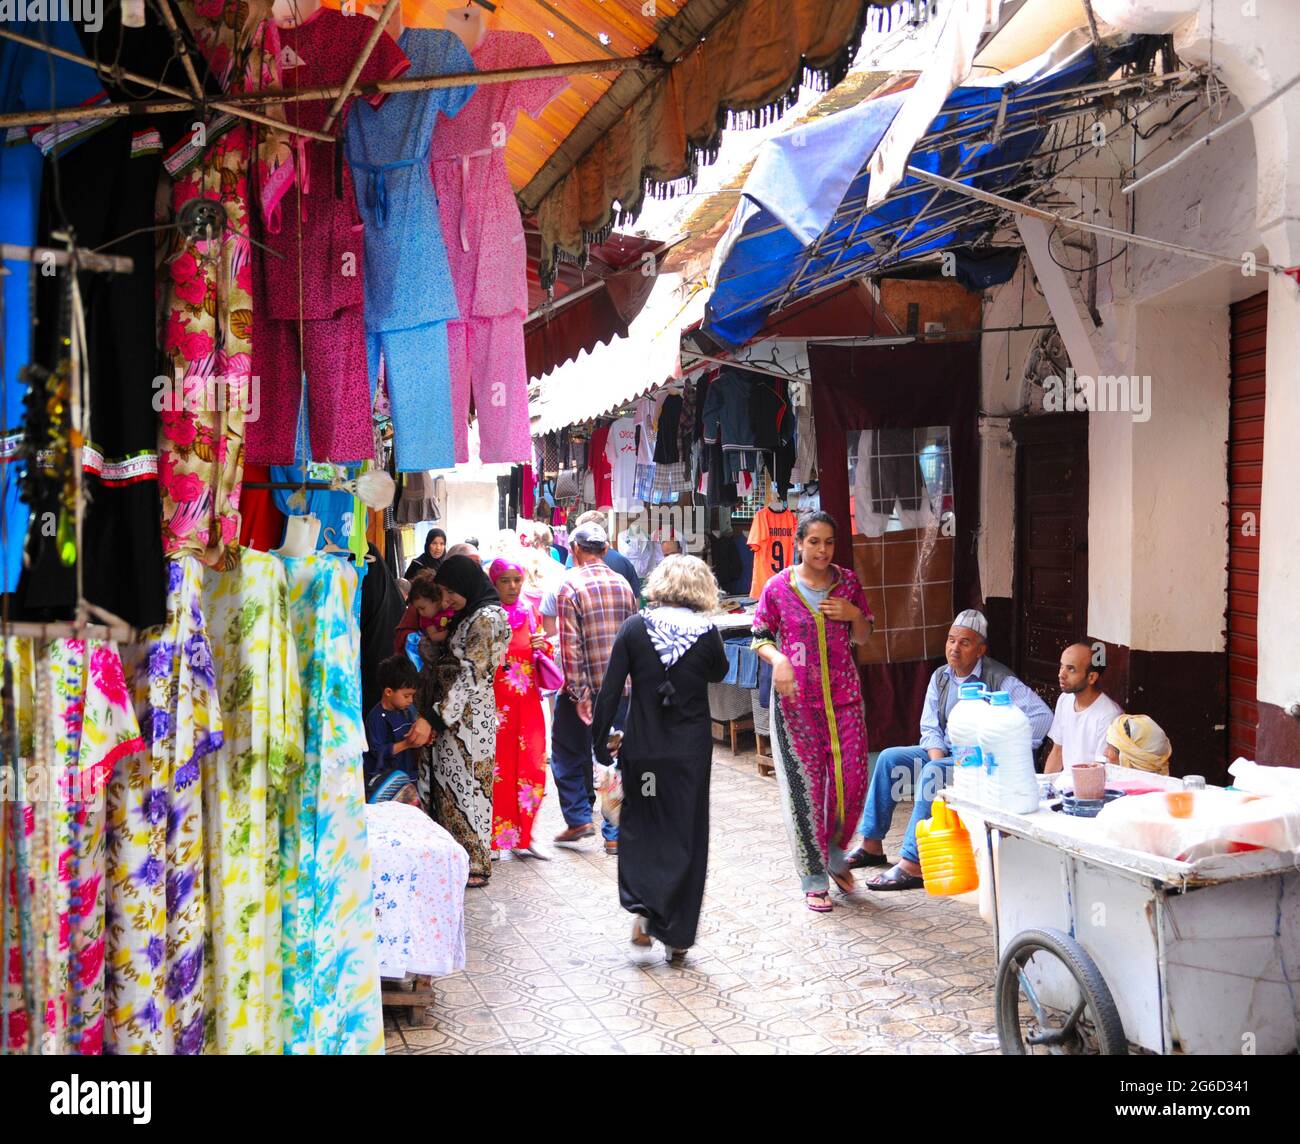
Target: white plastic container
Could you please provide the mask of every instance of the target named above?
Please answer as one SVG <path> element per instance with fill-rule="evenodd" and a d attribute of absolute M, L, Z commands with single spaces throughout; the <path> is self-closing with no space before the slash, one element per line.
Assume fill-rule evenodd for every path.
<path fill-rule="evenodd" d="M 947 724 L 947 734 L 951 744 L 954 767 L 953 788 L 964 797 L 982 801 L 984 796 L 983 755 L 979 740 L 979 735 L 988 707 L 986 700 L 987 693 L 982 683 L 961 683 L 959 690 L 959 699 L 950 712 Z"/>
<path fill-rule="evenodd" d="M 1014 706 L 1008 692 L 993 692 L 989 697 L 979 733 L 979 744 L 984 759 L 989 788 L 989 802 L 1011 812 L 1026 814 L 1036 812 L 1039 804 L 1039 790 L 1033 759 L 1032 729 L 1026 716 Z"/>

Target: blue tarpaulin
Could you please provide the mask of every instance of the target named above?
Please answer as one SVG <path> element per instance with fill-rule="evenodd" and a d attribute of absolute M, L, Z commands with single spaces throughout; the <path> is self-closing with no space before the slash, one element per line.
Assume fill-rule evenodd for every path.
<path fill-rule="evenodd" d="M 797 127 L 763 144 L 714 263 L 713 289 L 704 324 L 707 331 L 727 345 L 740 346 L 758 333 L 772 311 L 840 282 L 940 250 L 957 252 L 992 232 L 1001 209 L 908 177 L 878 207 L 866 210 L 869 160 L 909 93 L 905 91 L 870 100 L 832 116 Z M 1012 198 L 1041 179 L 1030 166 L 1050 127 L 1051 109 L 1069 89 L 1101 79 L 1140 54 L 1141 38 L 1108 45 L 1104 67 L 1099 65 L 1091 43 L 1062 59 L 1059 48 L 1003 76 L 956 88 L 911 154 L 910 165 Z M 1009 278 L 1014 263 L 997 266 L 965 267 L 982 286 Z"/>

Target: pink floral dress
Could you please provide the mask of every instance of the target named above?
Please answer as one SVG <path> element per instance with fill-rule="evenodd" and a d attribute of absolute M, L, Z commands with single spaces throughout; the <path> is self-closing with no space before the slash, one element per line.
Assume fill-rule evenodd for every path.
<path fill-rule="evenodd" d="M 494 771 L 492 845 L 494 850 L 529 849 L 533 824 L 544 794 L 546 739 L 541 694 L 536 676 L 531 639 L 533 629 L 542 630 L 540 616 L 527 604 L 508 609 L 512 631 L 504 662 L 497 670 L 494 684 L 498 725 Z"/>

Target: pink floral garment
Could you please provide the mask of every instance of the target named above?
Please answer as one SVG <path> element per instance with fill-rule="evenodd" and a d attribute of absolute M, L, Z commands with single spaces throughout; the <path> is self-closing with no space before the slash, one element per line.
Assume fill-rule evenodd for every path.
<path fill-rule="evenodd" d="M 380 975 L 399 979 L 408 974 L 439 976 L 465 969 L 466 956 L 463 900 L 470 862 L 465 849 L 417 807 L 390 802 L 365 806 L 371 866 Z"/>
<path fill-rule="evenodd" d="M 767 581 L 755 612 L 753 626 L 755 647 L 772 642 L 792 661 L 798 690 L 792 698 L 772 696 L 774 757 L 784 804 L 784 814 L 798 870 L 806 890 L 822 886 L 833 850 L 846 848 L 856 828 L 865 799 L 868 770 L 868 745 L 859 675 L 852 648 L 849 623 L 824 619 L 798 590 L 792 568 Z M 870 607 L 854 571 L 835 566 L 836 579 L 828 595 L 848 600 L 870 616 Z"/>
<path fill-rule="evenodd" d="M 237 558 L 240 528 L 239 501 L 243 467 L 245 414 L 261 404 L 252 379 L 253 309 L 248 170 L 255 146 L 279 152 L 285 145 L 270 132 L 263 140 L 257 128 L 242 122 L 211 142 L 199 162 L 177 178 L 172 187 L 171 219 L 194 198 L 209 198 L 223 207 L 228 225 L 217 238 L 189 243 L 179 234 L 174 235 L 163 282 L 163 344 L 171 369 L 172 391 L 160 417 L 160 475 L 164 553 L 169 556 L 196 555 L 206 566 L 229 569 Z M 210 66 L 227 87 L 279 86 L 274 64 L 279 52 L 278 30 L 267 20 L 257 30 L 249 74 L 231 84 L 233 30 L 248 12 L 237 0 L 182 0 L 180 7 Z"/>

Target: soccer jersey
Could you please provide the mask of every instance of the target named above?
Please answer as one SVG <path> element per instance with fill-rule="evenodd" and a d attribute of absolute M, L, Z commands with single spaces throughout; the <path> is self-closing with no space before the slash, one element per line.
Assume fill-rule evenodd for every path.
<path fill-rule="evenodd" d="M 758 598 L 769 579 L 794 563 L 796 516 L 789 508 L 779 512 L 771 508 L 764 508 L 754 516 L 748 538 L 748 546 L 755 552 L 750 595 Z"/>

